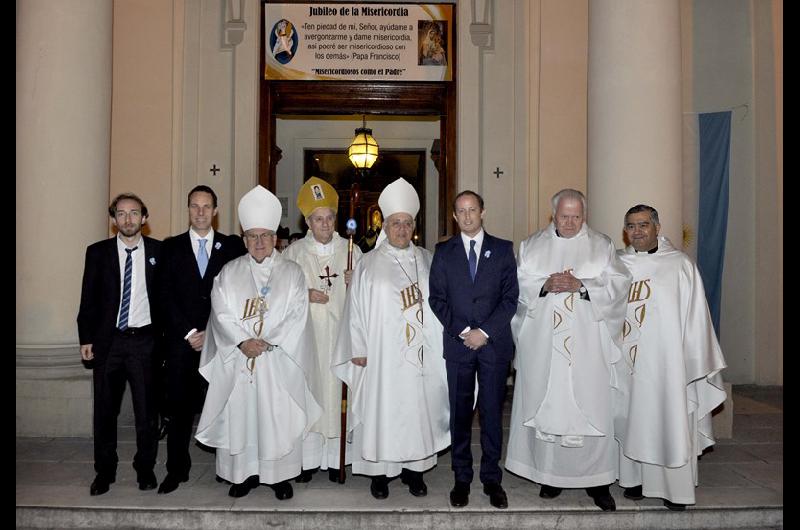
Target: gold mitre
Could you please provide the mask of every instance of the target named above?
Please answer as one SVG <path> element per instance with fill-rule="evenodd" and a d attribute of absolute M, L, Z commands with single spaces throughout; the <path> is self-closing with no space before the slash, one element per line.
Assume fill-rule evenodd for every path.
<path fill-rule="evenodd" d="M 339 198 L 337 192 L 328 182 L 316 177 L 312 177 L 305 182 L 299 191 L 297 199 L 297 205 L 302 213 L 303 217 L 308 218 L 315 209 L 321 207 L 331 208 L 335 212 L 337 212 Z"/>

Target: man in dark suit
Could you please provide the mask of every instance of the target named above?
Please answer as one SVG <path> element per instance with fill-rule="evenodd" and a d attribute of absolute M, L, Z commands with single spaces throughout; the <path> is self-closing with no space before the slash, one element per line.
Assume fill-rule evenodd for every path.
<path fill-rule="evenodd" d="M 148 490 L 157 487 L 157 480 L 153 471 L 158 448 L 156 403 L 153 358 L 159 322 L 155 300 L 155 276 L 160 258 L 160 241 L 142 235 L 141 231 L 149 213 L 141 199 L 132 193 L 117 195 L 109 207 L 109 213 L 118 231 L 117 236 L 91 245 L 87 248 L 78 321 L 81 357 L 86 362 L 92 361 L 93 373 L 94 405 L 93 423 L 95 468 L 97 475 L 90 487 L 90 495 L 102 495 L 115 480 L 117 464 L 117 419 L 126 383 L 130 383 L 135 420 L 137 452 L 132 460 L 140 490 Z"/>
<path fill-rule="evenodd" d="M 468 189 L 455 196 L 453 216 L 457 222 L 461 233 L 437 245 L 430 271 L 430 306 L 443 325 L 444 356 L 446 360 L 450 407 L 450 426 L 452 445 L 452 466 L 455 476 L 455 485 L 450 494 L 451 506 L 462 507 L 467 505 L 473 473 L 470 447 L 476 374 L 478 383 L 477 403 L 480 421 L 482 455 L 480 470 L 480 479 L 492 505 L 498 508 L 507 508 L 507 496 L 501 485 L 502 473 L 499 466 L 502 444 L 502 407 L 506 392 L 506 382 L 513 349 L 510 321 L 516 310 L 519 290 L 512 242 L 491 236 L 483 230 L 484 204 L 482 197 Z"/>
<path fill-rule="evenodd" d="M 188 231 L 165 240 L 162 249 L 162 264 L 158 279 L 159 291 L 165 319 L 165 341 L 167 380 L 167 405 L 170 415 L 167 437 L 167 475 L 159 487 L 158 493 L 169 493 L 177 489 L 180 483 L 187 481 L 191 463 L 189 450 L 195 413 L 202 410 L 204 391 L 208 386 L 198 371 L 200 354 L 205 340 L 205 330 L 211 308 L 210 295 L 214 278 L 227 262 L 247 252 L 241 237 L 226 235 L 213 230 L 213 221 L 218 211 L 216 193 L 208 186 L 198 185 L 188 193 L 188 205 L 190 227 Z"/>

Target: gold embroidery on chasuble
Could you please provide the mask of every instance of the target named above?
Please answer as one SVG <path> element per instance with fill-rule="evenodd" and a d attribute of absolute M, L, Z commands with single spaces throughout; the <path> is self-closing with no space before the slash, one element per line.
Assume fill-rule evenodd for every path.
<path fill-rule="evenodd" d="M 556 310 L 554 310 L 553 315 L 553 328 L 554 330 L 558 328 L 562 323 L 563 322 L 563 318 L 560 312 Z"/>
<path fill-rule="evenodd" d="M 423 323 L 422 300 L 418 282 L 415 282 L 399 291 L 401 300 L 403 317 L 405 321 L 405 336 L 407 349 L 404 355 L 405 359 L 410 363 L 421 369 L 423 362 L 423 342 L 422 327 Z"/>
<path fill-rule="evenodd" d="M 244 309 L 242 319 L 243 322 L 247 320 L 256 319 L 252 324 L 252 328 L 255 335 L 260 336 L 263 330 L 264 318 L 265 313 L 268 311 L 268 305 L 265 297 L 260 297 L 248 298 L 244 304 Z"/>
<path fill-rule="evenodd" d="M 564 306 L 568 311 L 573 312 L 574 308 L 574 293 L 570 293 L 565 299 L 564 302 Z"/>
<path fill-rule="evenodd" d="M 644 322 L 646 311 L 646 304 L 642 304 L 634 310 L 634 317 L 640 329 Z"/>
<path fill-rule="evenodd" d="M 647 305 L 645 301 L 651 298 L 652 294 L 651 279 L 645 279 L 632 282 L 629 292 L 628 303 L 633 304 L 639 302 L 643 302 L 634 307 L 629 305 L 628 315 L 623 326 L 623 341 L 628 342 L 630 345 L 627 350 L 628 363 L 632 374 L 634 373 L 635 365 L 638 353 L 638 341 L 641 335 L 638 330 L 643 327 L 647 312 Z"/>
<path fill-rule="evenodd" d="M 628 302 L 629 303 L 645 300 L 650 298 L 651 294 L 650 279 L 643 280 L 632 282 L 629 293 Z"/>
<path fill-rule="evenodd" d="M 573 359 L 572 350 L 572 336 L 566 333 L 570 333 L 574 310 L 575 294 L 570 292 L 569 294 L 556 303 L 553 308 L 553 344 L 554 350 L 567 360 L 570 365 L 572 365 Z"/>
<path fill-rule="evenodd" d="M 628 355 L 631 362 L 631 368 L 635 367 L 636 358 L 638 351 L 638 345 L 635 344 L 629 348 Z"/>

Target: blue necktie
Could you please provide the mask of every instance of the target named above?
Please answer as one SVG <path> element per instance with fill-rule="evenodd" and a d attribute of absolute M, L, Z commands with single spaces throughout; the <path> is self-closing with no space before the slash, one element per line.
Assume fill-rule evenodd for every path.
<path fill-rule="evenodd" d="M 474 283 L 477 269 L 477 255 L 475 251 L 476 240 L 470 240 L 470 248 L 468 256 L 469 268 L 471 278 Z"/>
<path fill-rule="evenodd" d="M 138 248 L 138 246 L 128 249 L 126 248 L 127 255 L 125 263 L 124 274 L 123 289 L 118 328 L 123 331 L 128 328 L 128 321 L 130 304 L 132 287 L 132 252 Z"/>
<path fill-rule="evenodd" d="M 199 271 L 202 278 L 204 275 L 209 261 L 209 257 L 206 250 L 206 239 L 199 239 L 199 246 L 197 260 Z"/>

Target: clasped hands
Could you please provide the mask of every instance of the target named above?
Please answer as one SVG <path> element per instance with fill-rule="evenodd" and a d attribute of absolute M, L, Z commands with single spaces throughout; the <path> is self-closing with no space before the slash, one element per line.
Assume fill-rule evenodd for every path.
<path fill-rule="evenodd" d="M 470 329 L 470 330 L 458 336 L 463 339 L 463 344 L 468 348 L 472 350 L 476 350 L 484 346 L 488 341 L 487 337 L 478 329 Z"/>
<path fill-rule="evenodd" d="M 571 270 L 565 270 L 567 271 L 551 274 L 544 284 L 543 289 L 546 292 L 556 293 L 569 292 L 576 292 L 580 289 L 582 282 L 571 274 Z"/>
<path fill-rule="evenodd" d="M 273 345 L 262 339 L 248 339 L 243 341 L 239 347 L 246 357 L 253 358 L 260 356 L 264 352 L 272 349 Z"/>

